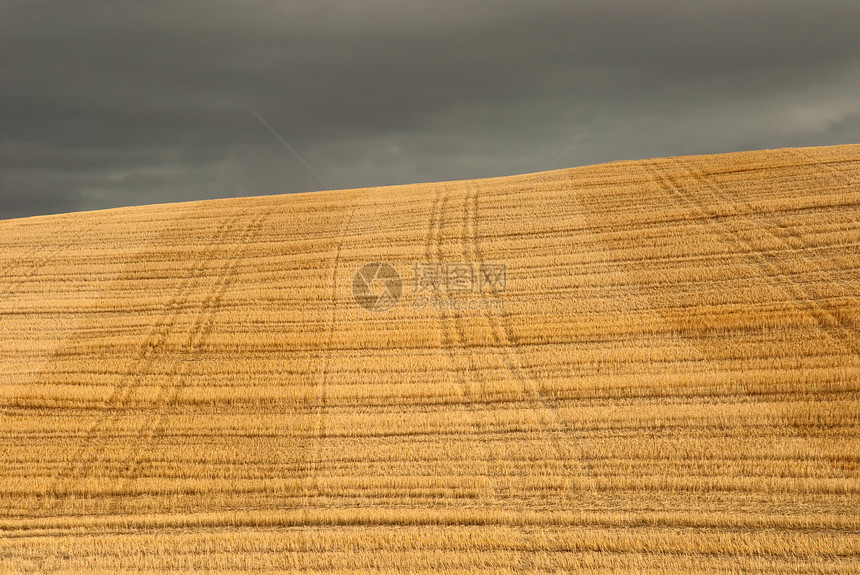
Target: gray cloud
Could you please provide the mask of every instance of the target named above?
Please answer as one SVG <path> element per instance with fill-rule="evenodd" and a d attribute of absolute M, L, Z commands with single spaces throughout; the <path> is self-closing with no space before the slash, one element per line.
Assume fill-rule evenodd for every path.
<path fill-rule="evenodd" d="M 380 0 L 328 2 L 210 1 L 125 3 L 69 0 L 62 3 L 2 0 L 0 27 L 0 218 L 187 199 L 308 191 L 322 185 L 266 131 L 249 110 L 256 109 L 335 187 L 352 187 L 509 174 L 546 169 L 599 114 L 607 114 L 560 163 L 560 167 L 620 159 L 798 145 L 821 145 L 860 141 L 860 36 L 854 31 L 860 8 L 854 1 L 807 3 L 788 0 L 705 2 L 609 0 L 593 1 L 494 2 Z"/>

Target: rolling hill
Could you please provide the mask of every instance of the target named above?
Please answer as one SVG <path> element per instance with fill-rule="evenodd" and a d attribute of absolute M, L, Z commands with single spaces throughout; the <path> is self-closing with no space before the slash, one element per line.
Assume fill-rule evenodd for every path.
<path fill-rule="evenodd" d="M 860 573 L 860 144 L 631 161 L 492 179 L 147 206 L 0 221 L 0 572 L 259 571 L 506 573 Z"/>

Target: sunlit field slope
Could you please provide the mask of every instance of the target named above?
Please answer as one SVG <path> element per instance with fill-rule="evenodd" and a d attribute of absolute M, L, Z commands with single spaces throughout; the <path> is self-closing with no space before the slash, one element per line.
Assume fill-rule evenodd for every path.
<path fill-rule="evenodd" d="M 0 222 L 0 572 L 251 571 L 506 573 L 860 573 L 860 145 L 623 162 L 496 179 L 151 206 Z"/>

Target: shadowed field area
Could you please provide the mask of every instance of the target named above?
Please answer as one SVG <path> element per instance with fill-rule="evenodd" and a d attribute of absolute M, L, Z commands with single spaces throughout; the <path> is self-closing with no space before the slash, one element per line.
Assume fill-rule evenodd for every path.
<path fill-rule="evenodd" d="M 860 571 L 860 144 L 623 162 L 494 179 L 149 206 L 0 222 L 0 572 L 259 571 L 506 573 L 850 573 Z M 368 262 L 387 262 L 402 280 L 396 305 L 371 312 L 354 299 L 354 276 Z M 372 299 L 392 287 L 368 276 L 366 295 Z M 483 275 L 488 268 L 504 273 L 502 284 Z"/>

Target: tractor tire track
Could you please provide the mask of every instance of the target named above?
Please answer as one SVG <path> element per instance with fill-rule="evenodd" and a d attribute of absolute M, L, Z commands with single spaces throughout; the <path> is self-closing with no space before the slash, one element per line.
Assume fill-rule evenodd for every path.
<path fill-rule="evenodd" d="M 850 188 L 851 186 L 860 184 L 856 176 L 852 176 L 845 172 L 827 163 L 820 160 L 798 148 L 787 148 L 783 150 L 805 159 L 811 160 L 813 165 L 818 168 L 818 171 L 827 171 L 831 173 L 836 180 L 844 179 L 845 181 L 844 185 Z"/>
<path fill-rule="evenodd" d="M 201 352 L 214 326 L 213 319 L 218 310 L 223 297 L 235 279 L 235 272 L 248 249 L 251 238 L 259 234 L 263 224 L 269 217 L 270 213 L 263 213 L 252 219 L 241 231 L 233 249 L 217 273 L 217 279 L 210 292 L 204 299 L 188 333 L 188 343 L 184 354 L 188 359 L 181 361 L 174 361 L 176 375 L 168 383 L 161 387 L 155 401 L 156 405 L 160 406 L 155 417 L 148 418 L 144 427 L 138 434 L 137 439 L 133 444 L 127 467 L 119 475 L 125 486 L 140 478 L 143 454 L 157 442 L 162 433 L 170 408 L 176 405 L 179 398 L 191 378 L 187 372 L 190 368 L 190 359 Z"/>
<path fill-rule="evenodd" d="M 551 403 L 539 391 L 539 383 L 525 366 L 525 359 L 520 346 L 508 324 L 506 309 L 497 315 L 493 313 L 485 306 L 485 316 L 490 326 L 493 339 L 491 347 L 507 369 L 522 386 L 524 395 L 530 399 L 538 409 L 545 409 L 557 423 L 554 430 L 547 430 L 559 451 L 559 459 L 564 462 L 568 475 L 572 475 L 568 462 L 578 461 L 585 477 L 591 477 L 590 491 L 596 496 L 596 472 L 593 463 L 597 458 L 592 448 L 580 432 L 571 426 L 569 422 L 562 417 Z M 478 205 L 479 190 L 476 185 L 471 193 L 472 251 L 476 260 L 480 263 L 486 262 L 480 244 Z M 571 451 L 570 438 L 576 439 L 576 449 L 578 456 Z M 488 301 L 487 297 L 482 293 L 483 300 Z"/>
<path fill-rule="evenodd" d="M 454 323 L 461 348 L 468 361 L 468 373 L 473 375 L 476 390 L 469 393 L 472 403 L 472 411 L 471 415 L 474 432 L 478 434 L 479 428 L 475 417 L 476 401 L 483 401 L 487 381 L 480 368 L 476 365 L 473 347 L 467 343 L 467 334 L 462 313 L 456 313 Z M 464 210 L 460 241 L 462 254 L 465 262 L 469 262 L 472 269 L 472 289 L 474 294 L 476 283 L 474 266 L 479 263 L 470 249 L 474 241 L 476 224 L 477 212 L 477 187 L 474 194 L 469 194 L 468 188 L 464 197 Z M 483 457 L 485 464 L 485 474 L 488 479 L 488 499 L 498 505 L 499 501 L 499 491 L 496 485 L 499 473 L 499 469 L 495 462 L 494 448 L 492 438 L 484 443 L 485 451 Z M 475 199 L 474 207 L 471 200 L 473 195 Z"/>
<path fill-rule="evenodd" d="M 61 254 L 71 249 L 77 241 L 96 228 L 93 223 L 88 223 L 75 233 L 73 237 L 60 246 L 51 249 L 38 246 L 19 259 L 13 266 L 6 266 L 6 270 L 23 267 L 27 270 L 24 275 L 12 276 L 9 272 L 0 277 L 0 281 L 10 276 L 15 279 L 0 292 L 0 298 L 5 298 L 14 295 L 31 279 L 37 276 L 40 271 L 57 258 Z M 27 264 L 33 256 L 37 255 L 41 252 L 45 252 L 42 256 L 32 263 Z M 73 219 L 69 221 L 63 230 L 72 228 Z"/>
<path fill-rule="evenodd" d="M 104 451 L 104 447 L 109 438 L 105 436 L 106 430 L 114 427 L 121 414 L 121 410 L 133 392 L 145 378 L 152 364 L 158 357 L 158 350 L 167 340 L 175 326 L 175 319 L 183 304 L 187 302 L 188 296 L 194 283 L 202 274 L 209 258 L 216 248 L 231 231 L 243 213 L 238 213 L 224 220 L 203 250 L 203 254 L 194 261 L 194 265 L 189 269 L 184 282 L 164 306 L 162 315 L 146 336 L 132 365 L 121 378 L 106 401 L 94 423 L 86 433 L 82 442 L 75 450 L 67 465 L 58 472 L 49 490 L 48 496 L 63 495 L 67 491 L 62 482 L 68 482 L 88 476 Z M 102 434 L 101 441 L 96 437 Z"/>
<path fill-rule="evenodd" d="M 471 354 L 466 347 L 465 334 L 461 326 L 462 315 L 454 309 L 449 316 L 440 304 L 438 315 L 440 334 L 440 346 L 444 351 L 449 371 L 454 377 L 462 396 L 458 402 L 461 409 L 469 420 L 472 431 L 471 437 L 466 441 L 473 441 L 478 432 L 475 401 L 478 399 L 476 391 L 471 389 L 466 374 L 475 377 L 478 373 L 471 359 Z M 440 269 L 444 264 L 445 255 L 443 251 L 445 218 L 446 209 L 451 197 L 450 192 L 445 192 L 439 187 L 432 206 L 425 248 L 425 263 L 433 265 Z M 485 470 L 490 486 L 495 481 L 486 464 Z M 468 366 L 463 366 L 462 359 L 464 355 L 468 357 Z M 487 462 L 487 452 L 481 457 Z M 433 297 L 437 296 L 434 288 Z M 493 487 L 492 492 L 497 492 Z"/>
<path fill-rule="evenodd" d="M 846 346 L 855 356 L 860 357 L 860 344 L 857 340 L 857 330 L 844 322 L 827 304 L 827 300 L 815 294 L 811 294 L 801 285 L 790 277 L 791 271 L 785 269 L 779 258 L 755 245 L 747 238 L 735 233 L 720 219 L 715 217 L 716 212 L 708 207 L 701 201 L 685 192 L 681 186 L 666 175 L 666 180 L 681 201 L 688 206 L 694 206 L 721 230 L 724 236 L 738 240 L 744 245 L 769 283 L 780 290 L 802 306 L 817 323 L 821 330 Z M 705 184 L 702 188 L 709 190 L 710 197 L 715 201 L 715 205 L 727 205 L 730 201 L 703 175 L 698 175 L 692 171 L 679 159 L 674 162 L 684 167 L 690 175 Z M 784 247 L 791 248 L 782 238 L 770 232 L 758 216 L 747 216 L 739 215 L 737 221 L 746 222 L 748 228 L 755 228 L 780 242 Z M 821 271 L 819 267 L 801 254 L 802 259 Z M 748 209 L 753 209 L 747 204 Z"/>
<path fill-rule="evenodd" d="M 356 209 L 351 207 L 349 215 L 340 232 L 332 265 L 331 290 L 329 299 L 331 307 L 331 315 L 327 332 L 326 346 L 322 354 L 322 371 L 315 401 L 311 409 L 316 412 L 317 418 L 315 437 L 315 446 L 308 450 L 309 455 L 306 459 L 304 474 L 305 481 L 314 482 L 323 458 L 323 449 L 325 441 L 329 377 L 331 359 L 334 353 L 333 347 L 338 309 L 337 302 L 337 278 L 344 241 L 353 221 Z M 306 491 L 306 497 L 310 496 L 311 490 Z M 310 507 L 309 503 L 306 499 L 305 507 Z"/>
<path fill-rule="evenodd" d="M 734 233 L 721 219 L 714 217 L 715 211 L 710 209 L 700 201 L 684 191 L 681 185 L 677 182 L 660 166 L 655 161 L 645 165 L 646 169 L 650 169 L 664 189 L 674 197 L 678 205 L 704 216 L 707 219 L 695 218 L 705 230 L 709 227 L 731 241 L 742 243 L 766 282 L 784 293 L 801 306 L 816 323 L 820 331 L 827 334 L 838 342 L 846 342 L 840 336 L 850 332 L 850 328 L 841 324 L 838 316 L 831 314 L 824 306 L 814 302 L 801 286 L 789 278 L 789 274 L 781 265 L 777 257 L 765 251 L 759 249 L 749 240 Z M 699 174 L 685 166 L 685 171 L 704 185 L 698 189 L 709 188 L 713 205 L 725 205 L 730 202 L 704 174 Z M 746 222 L 747 228 L 752 227 L 784 243 L 783 239 L 770 232 L 758 216 L 748 218 L 738 214 L 738 219 Z M 839 477 L 838 470 L 822 456 L 821 460 L 833 477 Z M 813 439 L 806 438 L 805 442 L 813 450 L 825 454 L 815 443 Z M 856 358 L 858 354 L 857 349 L 850 344 L 844 348 Z M 739 390 L 746 395 L 750 395 L 745 386 L 740 385 Z M 698 347 L 694 339 L 688 337 L 693 345 Z M 684 165 L 681 161 L 675 160 L 676 165 Z M 747 203 L 746 208 L 753 210 Z"/>

